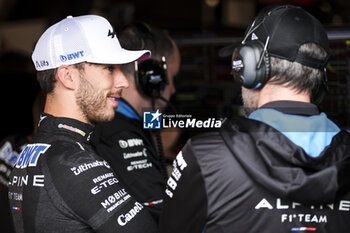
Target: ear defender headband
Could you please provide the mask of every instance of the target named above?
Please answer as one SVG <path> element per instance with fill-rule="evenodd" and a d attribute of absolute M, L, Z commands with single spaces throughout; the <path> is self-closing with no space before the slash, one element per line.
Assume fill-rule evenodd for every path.
<path fill-rule="evenodd" d="M 165 57 L 163 56 L 160 62 L 154 59 L 149 59 L 139 62 L 135 61 L 135 80 L 138 90 L 146 96 L 153 98 L 160 98 L 166 86 L 169 82 L 168 81 L 166 61 Z"/>
<path fill-rule="evenodd" d="M 282 6 L 278 6 L 272 9 L 266 11 L 256 18 L 246 33 L 244 38 L 241 43 L 241 45 L 234 50 L 232 57 L 232 73 L 235 80 L 245 87 L 251 89 L 257 89 L 265 84 L 270 79 L 270 55 L 268 47 L 269 46 L 270 38 L 276 31 L 273 28 L 270 32 L 265 31 L 265 41 L 261 41 L 254 32 L 261 28 L 266 26 L 264 24 L 267 18 L 279 10 L 289 8 L 300 8 L 292 5 L 284 5 Z M 325 70 L 324 68 L 328 59 L 322 60 L 317 59 L 298 53 L 295 57 L 294 61 L 299 63 L 316 69 Z M 275 27 L 280 26 L 276 22 Z M 249 36 L 252 39 L 248 40 Z"/>

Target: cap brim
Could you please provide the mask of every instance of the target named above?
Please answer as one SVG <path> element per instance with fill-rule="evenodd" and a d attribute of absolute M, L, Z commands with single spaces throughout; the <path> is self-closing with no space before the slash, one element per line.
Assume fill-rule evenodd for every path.
<path fill-rule="evenodd" d="M 122 53 L 124 57 L 120 64 L 130 63 L 131 62 L 138 61 L 142 61 L 147 59 L 151 56 L 151 52 L 148 50 L 139 50 L 135 51 L 131 50 L 122 49 Z"/>
<path fill-rule="evenodd" d="M 136 61 L 140 61 L 148 59 L 151 55 L 151 52 L 148 50 L 138 50 L 132 51 L 134 50 L 128 50 L 121 48 L 122 49 L 118 49 L 118 51 L 114 51 L 113 53 L 110 53 L 110 56 L 104 56 L 103 59 L 94 57 L 92 57 L 85 60 L 88 62 L 100 64 L 125 64 L 130 63 Z"/>
<path fill-rule="evenodd" d="M 230 45 L 220 49 L 218 53 L 219 57 L 225 58 L 227 57 L 231 57 L 235 48 L 239 46 L 242 43 L 238 42 L 236 43 L 234 43 Z"/>

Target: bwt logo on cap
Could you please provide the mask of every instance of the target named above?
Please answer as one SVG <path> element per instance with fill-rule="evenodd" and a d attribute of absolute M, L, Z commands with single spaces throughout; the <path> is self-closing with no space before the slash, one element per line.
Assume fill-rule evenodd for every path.
<path fill-rule="evenodd" d="M 145 112 L 143 114 L 143 128 L 146 129 L 161 129 L 161 114 L 158 109 L 157 111 L 153 111 Z"/>
<path fill-rule="evenodd" d="M 61 55 L 59 56 L 61 61 L 64 62 L 68 60 L 72 60 L 77 59 L 81 57 L 84 57 L 84 51 L 82 50 L 80 51 L 79 51 L 69 54 L 65 55 Z"/>

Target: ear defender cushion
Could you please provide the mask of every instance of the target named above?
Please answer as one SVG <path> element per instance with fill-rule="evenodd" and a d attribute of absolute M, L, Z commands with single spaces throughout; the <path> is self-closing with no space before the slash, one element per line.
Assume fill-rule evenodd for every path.
<path fill-rule="evenodd" d="M 248 41 L 243 45 L 235 50 L 233 54 L 232 61 L 233 75 L 236 81 L 237 81 L 247 88 L 254 89 L 266 83 L 269 77 L 270 69 L 270 60 L 269 56 L 267 52 L 263 52 L 263 45 L 258 41 Z M 260 59 L 264 59 L 262 60 L 259 67 Z M 263 56 L 263 58 L 260 57 Z"/>

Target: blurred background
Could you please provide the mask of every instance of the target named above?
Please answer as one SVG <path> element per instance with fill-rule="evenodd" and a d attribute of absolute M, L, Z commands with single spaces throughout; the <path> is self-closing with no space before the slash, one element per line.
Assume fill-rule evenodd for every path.
<path fill-rule="evenodd" d="M 240 109 L 240 87 L 234 83 L 230 71 L 230 58 L 222 58 L 218 56 L 218 51 L 224 46 L 240 41 L 245 29 L 249 25 L 256 14 L 263 7 L 270 4 L 283 2 L 301 6 L 320 20 L 327 28 L 333 51 L 333 55 L 328 65 L 329 94 L 320 106 L 322 110 L 326 112 L 343 128 L 350 128 L 350 80 L 349 76 L 350 40 L 350 0 L 292 0 L 288 1 L 278 0 L 178 0 L 174 1 L 158 0 L 147 1 L 141 0 L 64 0 L 57 1 L 37 0 L 0 0 L 0 58 L 1 88 L 1 127 L 0 138 L 13 134 L 30 134 L 33 129 L 32 105 L 39 90 L 30 56 L 36 42 L 46 28 L 69 15 L 96 14 L 104 16 L 117 28 L 125 24 L 141 21 L 166 30 L 176 41 L 180 49 L 182 57 L 181 69 L 175 82 L 177 91 L 171 100 L 179 113 L 194 114 L 198 116 L 219 118 L 239 115 Z"/>

